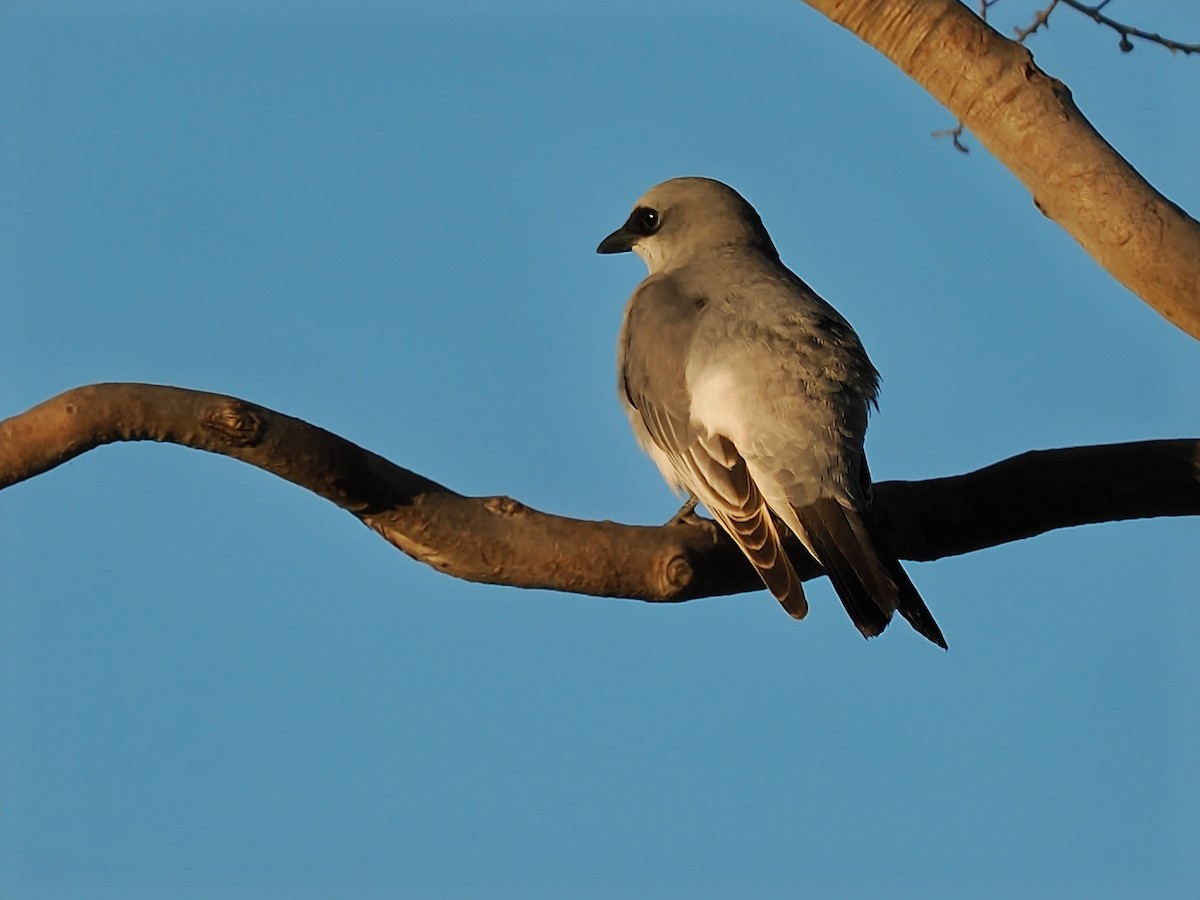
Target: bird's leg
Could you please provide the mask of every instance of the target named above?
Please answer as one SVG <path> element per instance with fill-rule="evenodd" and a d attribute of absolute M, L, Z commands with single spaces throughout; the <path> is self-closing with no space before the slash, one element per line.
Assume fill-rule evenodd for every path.
<path fill-rule="evenodd" d="M 686 524 L 694 522 L 700 518 L 695 512 L 695 508 L 699 501 L 695 495 L 689 495 L 689 498 L 678 511 L 665 525 L 682 524 Z"/>

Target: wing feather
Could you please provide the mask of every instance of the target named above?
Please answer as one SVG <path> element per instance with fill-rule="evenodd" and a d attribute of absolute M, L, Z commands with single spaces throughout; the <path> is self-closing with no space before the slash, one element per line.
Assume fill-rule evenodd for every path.
<path fill-rule="evenodd" d="M 793 617 L 803 618 L 808 608 L 800 580 L 783 550 L 777 523 L 733 442 L 719 435 L 702 434 L 693 427 L 691 401 L 687 383 L 687 356 L 707 299 L 688 294 L 671 276 L 648 277 L 635 291 L 627 307 L 618 346 L 618 390 L 631 411 L 638 434 L 638 421 L 662 458 L 651 451 L 669 481 L 683 486 L 705 505 L 759 573 L 765 585 Z M 664 461 L 678 478 L 665 471 Z"/>
<path fill-rule="evenodd" d="M 802 619 L 809 611 L 801 582 L 783 548 L 776 521 L 749 473 L 746 463 L 731 442 L 721 436 L 702 440 L 690 425 L 643 398 L 639 398 L 637 407 L 652 438 L 675 467 L 683 483 L 709 510 L 755 568 L 767 588 L 793 618 Z"/>

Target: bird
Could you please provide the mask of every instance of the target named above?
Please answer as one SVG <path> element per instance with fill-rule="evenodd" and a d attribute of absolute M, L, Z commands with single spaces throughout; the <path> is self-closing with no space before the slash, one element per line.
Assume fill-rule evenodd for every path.
<path fill-rule="evenodd" d="M 893 552 L 888 551 L 871 511 L 871 478 L 863 449 L 869 412 L 877 403 L 880 376 L 848 321 L 784 264 L 756 209 L 733 188 L 710 178 L 681 177 L 654 186 L 639 199 L 624 224 L 598 244 L 598 254 L 636 252 L 649 271 L 627 302 L 618 340 L 618 391 L 636 438 L 673 489 L 690 497 L 685 512 L 701 502 L 749 560 L 767 588 L 792 617 L 802 620 L 809 609 L 802 583 L 783 546 L 789 531 L 822 566 L 854 625 L 867 639 L 881 634 L 897 610 L 922 635 L 945 650 L 947 643 L 935 619 Z"/>

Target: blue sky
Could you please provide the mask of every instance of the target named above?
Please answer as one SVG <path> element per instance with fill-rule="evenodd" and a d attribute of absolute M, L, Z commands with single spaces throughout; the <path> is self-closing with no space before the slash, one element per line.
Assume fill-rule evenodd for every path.
<path fill-rule="evenodd" d="M 124 444 L 100 449 L 0 495 L 0 894 L 11 898 L 272 897 L 1187 897 L 1200 886 L 1200 712 L 1192 635 L 1200 567 L 1195 519 L 1084 527 L 937 563 L 907 564 L 952 646 L 943 654 L 899 623 L 877 641 L 862 641 L 823 580 L 810 586 L 811 617 L 793 623 L 765 592 L 668 607 L 459 583 L 401 555 L 333 506 L 250 467 L 174 446 Z M 976 143 L 968 157 L 929 137 L 953 119 L 879 55 L 799 3 L 74 3 L 0 3 L 0 415 L 13 414 L 72 386 L 107 380 L 159 382 L 233 394 L 319 424 L 466 494 L 509 494 L 547 512 L 636 523 L 665 521 L 678 504 L 632 441 L 614 394 L 614 344 L 624 300 L 644 273 L 640 260 L 593 253 L 647 187 L 678 174 L 729 181 L 757 206 L 785 260 L 854 322 L 885 381 L 867 447 L 877 479 L 960 473 L 1028 449 L 1198 434 L 1199 348 L 1115 283 L 1033 207 L 1027 192 Z M 1199 211 L 1200 62 L 1148 46 L 1120 55 L 1115 36 L 1061 10 L 1030 46 L 1114 146 L 1175 202 Z M 1178 0 L 1138 23 L 1200 41 L 1200 12 Z M 1026 22 L 1033 6 L 1007 0 L 992 12 L 1003 26 Z"/>

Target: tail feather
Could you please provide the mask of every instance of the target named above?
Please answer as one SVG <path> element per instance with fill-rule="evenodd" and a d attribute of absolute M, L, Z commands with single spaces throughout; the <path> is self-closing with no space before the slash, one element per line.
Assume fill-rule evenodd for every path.
<path fill-rule="evenodd" d="M 868 511 L 849 509 L 833 498 L 823 498 L 805 507 L 794 510 L 818 561 L 822 564 L 850 618 L 865 637 L 875 637 L 884 630 L 896 609 L 923 636 L 945 649 L 947 645 L 938 625 L 898 560 L 883 549 Z"/>
<path fill-rule="evenodd" d="M 893 586 L 871 554 L 862 545 L 861 539 L 853 530 L 839 503 L 831 499 L 822 499 L 795 512 L 808 537 L 817 558 L 824 568 L 838 596 L 854 624 L 866 638 L 877 636 L 886 628 L 895 607 Z"/>
<path fill-rule="evenodd" d="M 947 643 L 939 626 L 924 601 L 900 563 L 889 554 L 885 553 L 882 558 L 884 563 L 888 568 L 898 589 L 898 599 L 897 608 L 900 613 L 917 632 L 943 649 L 948 649 Z"/>

